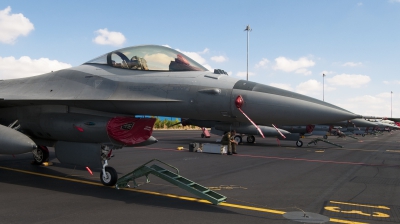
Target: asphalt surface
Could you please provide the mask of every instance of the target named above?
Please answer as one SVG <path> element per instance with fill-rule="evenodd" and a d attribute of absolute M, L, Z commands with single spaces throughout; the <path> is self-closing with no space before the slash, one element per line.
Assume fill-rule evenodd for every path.
<path fill-rule="evenodd" d="M 125 148 L 115 152 L 115 157 L 109 161 L 109 165 L 115 168 L 120 177 L 152 159 L 157 159 L 177 167 L 181 175 L 226 196 L 228 202 L 217 205 L 206 203 L 195 196 L 153 175 L 149 176 L 151 182 L 146 184 L 144 177 L 137 180 L 141 185 L 135 189 L 118 189 L 101 186 L 98 170 L 93 172 L 93 176 L 84 168 L 65 165 L 58 162 L 51 148 L 50 159 L 54 166 L 39 166 L 31 165 L 32 157 L 30 153 L 16 156 L 0 155 L 0 223 L 247 223 L 300 223 L 284 217 L 304 210 L 306 217 L 304 223 L 311 223 L 316 214 L 330 218 L 330 223 L 400 223 L 400 131 L 389 134 L 344 139 L 331 137 L 327 140 L 345 146 L 341 148 L 320 142 L 316 145 L 306 145 L 313 138 L 305 138 L 303 148 L 295 147 L 295 141 L 280 141 L 281 147 L 274 138 L 257 138 L 255 144 L 244 143 L 238 146 L 238 154 L 233 156 L 190 152 L 187 150 L 190 142 L 215 142 L 217 135 L 205 140 L 200 137 L 201 131 L 156 131 L 152 134 L 160 141 L 150 146 L 138 148 Z M 184 146 L 184 150 L 176 149 Z"/>

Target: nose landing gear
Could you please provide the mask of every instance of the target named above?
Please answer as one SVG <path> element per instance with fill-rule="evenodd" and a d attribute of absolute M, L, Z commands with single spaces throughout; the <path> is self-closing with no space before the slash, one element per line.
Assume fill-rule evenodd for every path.
<path fill-rule="evenodd" d="M 111 149 L 107 146 L 103 146 L 102 148 L 102 152 L 101 156 L 103 163 L 102 171 L 101 171 L 100 175 L 100 179 L 103 185 L 108 186 L 114 186 L 116 183 L 118 179 L 118 175 L 116 171 L 113 167 L 108 166 L 108 160 L 109 160 L 114 156 L 112 153 L 113 149 Z"/>

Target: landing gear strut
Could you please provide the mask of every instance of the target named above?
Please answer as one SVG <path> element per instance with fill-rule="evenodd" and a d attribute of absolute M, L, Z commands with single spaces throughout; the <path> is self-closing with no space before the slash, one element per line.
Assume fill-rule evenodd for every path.
<path fill-rule="evenodd" d="M 45 146 L 38 146 L 36 150 L 35 148 L 32 152 L 33 154 L 33 160 L 34 158 L 33 164 L 37 165 L 41 165 L 43 162 L 47 162 L 49 158 L 49 151 L 47 147 Z"/>
<path fill-rule="evenodd" d="M 108 186 L 114 186 L 116 183 L 118 179 L 118 175 L 116 171 L 113 167 L 109 167 L 108 164 L 108 160 L 110 160 L 113 155 L 112 153 L 113 149 L 111 149 L 107 146 L 104 146 L 102 149 L 102 153 L 101 157 L 103 161 L 103 166 L 102 170 L 100 174 L 100 179 L 103 185 Z"/>

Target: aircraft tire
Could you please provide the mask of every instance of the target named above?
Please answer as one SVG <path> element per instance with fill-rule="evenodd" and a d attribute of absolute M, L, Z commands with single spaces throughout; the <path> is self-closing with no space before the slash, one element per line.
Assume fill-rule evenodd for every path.
<path fill-rule="evenodd" d="M 326 135 L 323 136 L 324 139 L 328 139 L 328 136 Z"/>
<path fill-rule="evenodd" d="M 108 167 L 105 167 L 106 178 L 103 177 L 103 170 L 100 174 L 100 179 L 103 185 L 107 186 L 111 186 L 115 185 L 118 179 L 118 175 L 115 169 L 107 166 Z"/>
<path fill-rule="evenodd" d="M 247 137 L 247 142 L 250 143 L 254 143 L 255 141 L 255 137 L 252 135 Z"/>
<path fill-rule="evenodd" d="M 234 138 L 234 139 L 238 144 L 242 142 L 242 137 L 240 135 L 236 135 Z"/>
<path fill-rule="evenodd" d="M 362 137 L 365 137 L 365 134 L 362 134 Z"/>
<path fill-rule="evenodd" d="M 33 156 L 33 164 L 37 165 L 41 165 L 43 162 L 47 162 L 49 158 L 49 151 L 47 147 L 45 146 L 38 146 L 38 148 L 36 150 L 37 155 L 36 157 L 34 153 Z"/>
<path fill-rule="evenodd" d="M 201 137 L 202 138 L 206 137 L 205 136 L 202 132 Z"/>
<path fill-rule="evenodd" d="M 297 140 L 299 141 L 296 141 L 296 146 L 298 147 L 302 147 L 303 146 L 303 142 L 301 140 Z"/>

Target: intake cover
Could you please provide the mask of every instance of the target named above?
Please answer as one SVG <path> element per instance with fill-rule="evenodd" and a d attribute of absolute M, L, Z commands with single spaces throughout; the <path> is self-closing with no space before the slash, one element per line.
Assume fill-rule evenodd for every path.
<path fill-rule="evenodd" d="M 136 144 L 141 143 L 147 140 L 152 134 L 154 124 L 156 120 L 155 118 L 145 118 L 123 117 L 117 117 L 110 120 L 107 125 L 107 132 L 110 137 L 115 140 L 122 143 L 127 146 Z"/>

